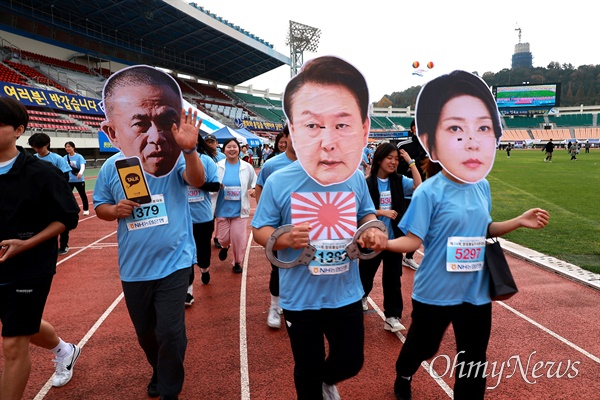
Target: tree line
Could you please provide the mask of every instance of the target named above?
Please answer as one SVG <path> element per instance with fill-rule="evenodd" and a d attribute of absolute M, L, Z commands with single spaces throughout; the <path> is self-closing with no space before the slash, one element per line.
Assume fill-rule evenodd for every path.
<path fill-rule="evenodd" d="M 600 65 L 582 65 L 577 68 L 568 63 L 550 62 L 546 68 L 541 67 L 505 69 L 495 73 L 491 72 L 486 72 L 481 75 L 476 71 L 472 72 L 481 77 L 489 86 L 502 85 L 517 85 L 525 83 L 535 84 L 561 82 L 561 94 L 560 107 L 587 105 L 600 105 Z M 390 95 L 385 95 L 382 99 L 375 103 L 375 107 L 397 107 L 402 108 L 410 106 L 414 110 L 417 96 L 422 86 L 413 86 L 401 92 L 394 92 Z"/>

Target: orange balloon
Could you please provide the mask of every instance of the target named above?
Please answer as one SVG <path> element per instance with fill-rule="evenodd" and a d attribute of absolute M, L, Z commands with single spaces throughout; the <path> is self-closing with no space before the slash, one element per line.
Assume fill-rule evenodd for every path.
<path fill-rule="evenodd" d="M 420 64 L 418 61 L 414 61 L 412 64 L 413 68 L 418 68 Z"/>
<path fill-rule="evenodd" d="M 430 69 L 432 69 L 434 67 L 434 63 L 430 61 L 430 62 L 427 63 L 427 67 Z"/>

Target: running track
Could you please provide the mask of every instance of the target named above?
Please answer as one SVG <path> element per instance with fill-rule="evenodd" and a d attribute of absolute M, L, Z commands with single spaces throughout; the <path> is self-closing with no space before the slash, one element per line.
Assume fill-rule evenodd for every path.
<path fill-rule="evenodd" d="M 72 381 L 63 388 L 52 388 L 50 382 L 54 370 L 50 351 L 32 346 L 33 367 L 24 399 L 147 399 L 146 388 L 151 371 L 138 344 L 122 298 L 117 264 L 116 223 L 102 221 L 92 215 L 81 218 L 77 229 L 71 232 L 70 252 L 60 258 L 44 317 L 54 325 L 63 339 L 80 344 L 83 348 Z M 487 399 L 599 399 L 600 357 L 598 308 L 600 292 L 565 279 L 510 256 L 509 261 L 521 292 L 507 302 L 494 302 L 492 334 L 488 352 L 489 363 L 496 362 L 496 368 L 488 379 Z M 268 285 L 270 266 L 264 255 L 264 250 L 250 239 L 243 275 L 232 274 L 230 260 L 220 262 L 213 247 L 210 285 L 201 285 L 197 271 L 194 292 L 196 303 L 186 311 L 189 344 L 186 356 L 186 379 L 180 399 L 294 399 L 293 361 L 285 329 L 275 330 L 266 327 L 266 315 L 270 300 Z M 404 337 L 383 330 L 381 279 L 379 272 L 370 300 L 370 310 L 365 313 L 365 364 L 359 375 L 337 386 L 343 399 L 393 399 L 394 364 Z M 413 399 L 452 399 L 453 378 L 449 378 L 454 352 L 454 339 L 450 328 L 436 357 L 413 377 Z M 407 327 L 410 323 L 410 297 L 414 272 L 404 267 L 402 280 L 405 309 L 402 321 Z M 431 365 L 440 377 L 435 380 L 429 372 Z"/>

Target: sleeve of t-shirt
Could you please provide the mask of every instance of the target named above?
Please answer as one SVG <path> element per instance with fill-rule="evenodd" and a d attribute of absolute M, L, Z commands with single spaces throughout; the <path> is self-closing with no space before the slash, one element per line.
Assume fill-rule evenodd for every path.
<path fill-rule="evenodd" d="M 263 189 L 258 205 L 251 223 L 251 226 L 258 229 L 267 226 L 278 228 L 281 224 L 281 214 L 279 208 L 275 202 L 273 188 L 273 180 L 267 180 Z"/>
<path fill-rule="evenodd" d="M 404 195 L 412 196 L 413 192 L 414 192 L 413 188 L 414 184 L 414 180 L 413 179 L 402 176 L 402 182 Z"/>
<path fill-rule="evenodd" d="M 101 168 L 98 175 L 95 186 L 93 196 L 93 203 L 95 208 L 102 204 L 108 204 L 113 205 L 118 202 L 114 197 L 110 188 L 109 181 L 111 173 L 109 168 L 115 168 L 114 164 L 105 164 Z"/>
<path fill-rule="evenodd" d="M 410 232 L 422 240 L 424 239 L 429 229 L 430 222 L 433 209 L 431 200 L 424 191 L 418 190 L 420 191 L 415 191 L 410 204 L 398 226 L 406 236 Z"/>

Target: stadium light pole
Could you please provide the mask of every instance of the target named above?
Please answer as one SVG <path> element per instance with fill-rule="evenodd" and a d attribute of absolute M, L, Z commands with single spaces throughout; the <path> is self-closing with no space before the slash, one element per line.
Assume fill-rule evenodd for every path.
<path fill-rule="evenodd" d="M 304 51 L 316 52 L 318 46 L 321 33 L 320 29 L 312 27 L 289 20 L 289 31 L 286 40 L 286 44 L 290 46 L 291 72 L 291 77 L 295 76 L 298 72 L 303 64 L 303 55 Z"/>

